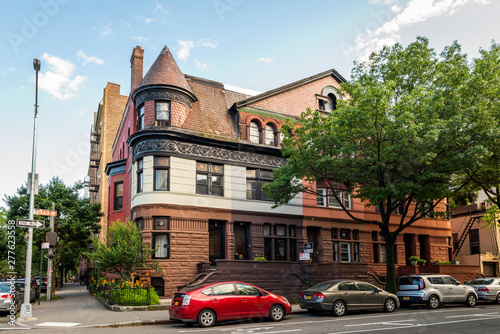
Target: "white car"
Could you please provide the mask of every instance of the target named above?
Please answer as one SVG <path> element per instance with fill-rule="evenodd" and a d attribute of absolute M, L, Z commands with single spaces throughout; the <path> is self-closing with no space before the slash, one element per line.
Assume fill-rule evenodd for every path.
<path fill-rule="evenodd" d="M 461 284 L 452 277 L 448 275 L 422 275 L 404 276 L 400 278 L 398 290 L 396 294 L 402 307 L 407 307 L 411 304 L 426 304 L 429 309 L 438 309 L 442 304 L 449 303 L 463 303 L 469 307 L 473 307 L 477 304 L 478 295 L 473 287 Z"/>
<path fill-rule="evenodd" d="M 486 278 L 479 278 L 466 283 L 466 285 L 472 286 L 475 290 L 478 296 L 479 300 L 490 301 L 500 304 L 500 278 L 496 277 L 490 277 Z"/>

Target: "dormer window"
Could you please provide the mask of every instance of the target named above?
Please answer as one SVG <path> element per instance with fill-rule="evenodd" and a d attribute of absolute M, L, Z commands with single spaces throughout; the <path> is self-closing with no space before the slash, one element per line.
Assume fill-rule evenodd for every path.
<path fill-rule="evenodd" d="M 159 102 L 157 101 L 155 105 L 155 122 L 156 126 L 161 127 L 166 127 L 170 126 L 170 108 L 171 106 L 170 101 L 163 101 Z"/>
<path fill-rule="evenodd" d="M 337 100 L 342 98 L 341 97 L 337 89 L 331 86 L 326 86 L 322 91 L 321 95 L 316 95 L 316 96 L 318 100 L 318 110 L 328 112 L 332 112 L 330 111 L 336 110 L 337 104 Z"/>
<path fill-rule="evenodd" d="M 144 104 L 140 106 L 137 111 L 137 130 L 142 130 L 144 127 Z"/>

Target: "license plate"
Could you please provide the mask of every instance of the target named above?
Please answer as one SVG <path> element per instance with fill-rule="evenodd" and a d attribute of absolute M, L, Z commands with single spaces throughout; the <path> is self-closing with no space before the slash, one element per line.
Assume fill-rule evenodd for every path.
<path fill-rule="evenodd" d="M 305 299 L 311 299 L 311 296 L 305 296 Z"/>
<path fill-rule="evenodd" d="M 411 298 L 409 297 L 403 297 L 403 300 L 409 300 Z"/>
<path fill-rule="evenodd" d="M 177 300 L 174 305 L 177 306 L 179 303 Z"/>

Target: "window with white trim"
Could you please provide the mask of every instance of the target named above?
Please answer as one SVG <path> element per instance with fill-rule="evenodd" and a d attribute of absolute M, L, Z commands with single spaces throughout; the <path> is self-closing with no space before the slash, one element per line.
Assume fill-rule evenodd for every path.
<path fill-rule="evenodd" d="M 338 198 L 339 197 L 343 204 L 347 209 L 351 209 L 351 195 L 348 189 L 343 184 L 333 183 L 334 188 L 333 190 L 325 179 L 317 180 L 316 186 L 317 198 L 317 206 L 336 208 L 341 208 L 340 203 L 334 195 L 334 191 Z"/>

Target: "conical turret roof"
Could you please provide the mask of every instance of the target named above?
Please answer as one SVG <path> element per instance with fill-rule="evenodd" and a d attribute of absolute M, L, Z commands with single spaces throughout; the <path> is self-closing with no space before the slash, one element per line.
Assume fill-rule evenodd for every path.
<path fill-rule="evenodd" d="M 189 92 L 194 95 L 193 91 L 187 82 L 184 75 L 181 71 L 167 46 L 165 46 L 158 57 L 137 87 L 138 88 L 150 85 L 168 85 L 181 88 Z"/>

